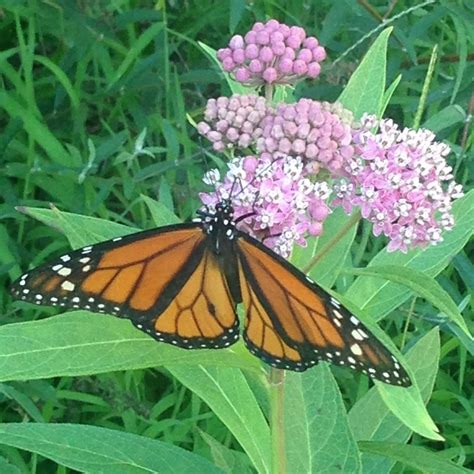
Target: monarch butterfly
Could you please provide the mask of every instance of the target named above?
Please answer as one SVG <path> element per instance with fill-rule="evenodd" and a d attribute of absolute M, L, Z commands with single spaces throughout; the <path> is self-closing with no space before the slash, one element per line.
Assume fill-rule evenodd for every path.
<path fill-rule="evenodd" d="M 158 340 L 188 349 L 229 347 L 239 339 L 239 321 L 236 315 L 236 305 L 242 301 L 246 312 L 243 338 L 250 352 L 274 367 L 302 372 L 322 360 L 361 371 L 371 377 L 392 385 L 409 386 L 411 382 L 406 372 L 396 359 L 357 318 L 307 276 L 260 242 L 236 227 L 243 216 L 235 220 L 231 200 L 221 200 L 212 212 L 198 211 L 198 218 L 193 222 L 167 226 L 117 238 L 69 253 L 20 277 L 13 285 L 12 292 L 16 298 L 35 303 L 107 313 L 130 319 L 136 327 Z"/>

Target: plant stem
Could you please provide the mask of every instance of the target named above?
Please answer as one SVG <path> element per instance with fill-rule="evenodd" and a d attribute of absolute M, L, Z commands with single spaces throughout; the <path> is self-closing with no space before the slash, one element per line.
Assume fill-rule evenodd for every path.
<path fill-rule="evenodd" d="M 274 87 L 270 84 L 265 84 L 264 88 L 265 92 L 265 98 L 268 104 L 272 104 L 273 94 Z"/>
<path fill-rule="evenodd" d="M 284 385 L 285 371 L 281 369 L 271 368 L 270 375 L 270 423 L 271 433 L 272 455 L 272 474 L 284 474 L 286 471 L 286 459 L 284 433 Z"/>
<path fill-rule="evenodd" d="M 303 267 L 303 272 L 305 273 L 309 272 L 311 268 L 317 264 L 331 249 L 344 237 L 351 228 L 359 222 L 361 216 L 359 211 L 354 213 L 346 224 L 336 233 L 332 239 L 328 241 L 316 255 L 309 261 L 307 265 Z"/>

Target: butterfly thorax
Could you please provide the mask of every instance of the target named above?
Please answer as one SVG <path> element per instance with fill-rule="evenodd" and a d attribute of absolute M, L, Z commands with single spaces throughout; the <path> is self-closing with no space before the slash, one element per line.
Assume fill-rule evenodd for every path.
<path fill-rule="evenodd" d="M 209 235 L 213 253 L 218 256 L 225 254 L 233 253 L 234 242 L 233 241 L 236 233 L 235 224 L 233 217 L 234 211 L 232 206 L 229 201 L 224 200 L 216 204 L 214 212 L 202 211 L 198 211 L 204 232 Z"/>

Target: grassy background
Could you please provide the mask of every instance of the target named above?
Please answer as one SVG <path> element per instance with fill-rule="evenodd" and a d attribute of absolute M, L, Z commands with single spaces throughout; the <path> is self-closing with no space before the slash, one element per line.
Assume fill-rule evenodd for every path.
<path fill-rule="evenodd" d="M 216 49 L 225 45 L 233 32 L 244 33 L 255 21 L 273 17 L 283 22 L 302 26 L 327 48 L 328 60 L 318 81 L 297 86 L 296 95 L 323 100 L 336 100 L 374 38 L 385 16 L 395 28 L 389 43 L 387 84 L 403 75 L 385 114 L 403 125 L 429 127 L 455 151 L 449 156 L 459 182 L 472 187 L 472 138 L 468 120 L 474 106 L 472 96 L 474 11 L 467 1 L 437 1 L 407 13 L 413 2 L 299 1 L 220 2 L 202 1 L 153 2 L 141 1 L 0 1 L 0 277 L 3 289 L 25 269 L 69 248 L 65 238 L 55 230 L 16 212 L 15 205 L 46 207 L 50 202 L 60 209 L 143 228 L 156 225 L 143 196 L 152 197 L 184 219 L 190 218 L 197 206 L 202 174 L 207 167 L 201 142 L 187 120 L 186 113 L 198 121 L 207 98 L 229 93 L 222 77 L 196 43 L 200 40 Z M 241 449 L 228 430 L 198 396 L 184 387 L 167 370 L 119 371 L 103 375 L 4 383 L 0 385 L 1 422 L 23 421 L 80 423 L 106 427 L 159 439 L 211 457 L 212 443 L 206 436 L 237 451 Z M 440 370 L 428 409 L 447 441 L 434 443 L 415 435 L 412 443 L 430 448 L 466 465 L 474 463 L 474 443 L 472 399 L 474 381 L 470 348 L 460 343 L 437 310 L 420 298 L 412 298 L 386 318 L 385 327 L 400 347 L 414 343 L 434 325 L 441 325 Z M 465 314 L 472 308 L 473 268 L 466 247 L 436 279 Z M 0 445 L 0 455 L 23 472 L 67 472 L 41 457 Z M 6 291 L 1 293 L 2 324 L 36 319 L 55 312 L 49 309 L 33 310 L 27 305 L 12 302 Z M 354 265 L 362 267 L 381 249 L 382 241 L 370 237 L 368 226 L 360 227 L 352 257 Z M 337 374 L 346 405 L 351 407 L 367 389 L 366 385 L 353 380 L 347 373 Z M 419 107 L 429 59 L 436 44 L 438 57 L 425 99 Z M 409 314 L 411 323 L 401 327 Z"/>

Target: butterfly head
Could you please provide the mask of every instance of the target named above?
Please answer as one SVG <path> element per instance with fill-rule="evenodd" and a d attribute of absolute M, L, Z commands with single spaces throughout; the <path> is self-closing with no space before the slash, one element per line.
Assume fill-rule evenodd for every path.
<path fill-rule="evenodd" d="M 222 200 L 216 204 L 215 209 L 215 214 L 218 219 L 225 219 L 232 220 L 233 218 L 234 210 L 232 205 L 229 199 L 224 199 Z"/>

